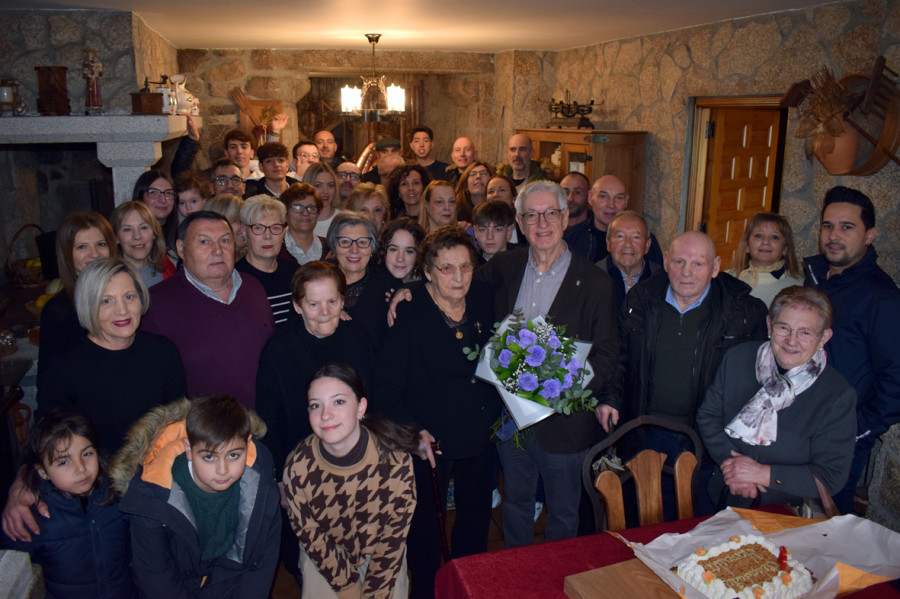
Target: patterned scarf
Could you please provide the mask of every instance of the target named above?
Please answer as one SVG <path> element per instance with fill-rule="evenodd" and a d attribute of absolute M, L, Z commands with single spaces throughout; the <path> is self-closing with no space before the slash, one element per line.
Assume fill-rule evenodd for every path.
<path fill-rule="evenodd" d="M 783 375 L 779 375 L 777 363 L 771 348 L 771 342 L 766 342 L 758 349 L 755 369 L 757 381 L 763 385 L 725 428 L 725 432 L 732 438 L 741 438 L 746 444 L 766 446 L 776 441 L 777 435 L 777 412 L 793 404 L 797 396 L 812 385 L 825 368 L 827 358 L 824 351 L 821 347 L 808 362 L 791 369 Z"/>
<path fill-rule="evenodd" d="M 748 264 L 748 266 L 738 274 L 738 278 L 749 285 L 754 289 L 757 285 L 759 273 L 770 273 L 784 268 L 785 264 L 784 260 L 779 260 L 779 261 L 770 266 L 760 267 L 755 267 Z"/>

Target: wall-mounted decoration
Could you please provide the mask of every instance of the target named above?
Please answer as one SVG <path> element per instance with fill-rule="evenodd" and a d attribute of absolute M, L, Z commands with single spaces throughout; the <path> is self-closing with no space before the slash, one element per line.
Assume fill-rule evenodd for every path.
<path fill-rule="evenodd" d="M 886 66 L 884 57 L 878 56 L 870 75 L 852 74 L 838 80 L 830 70 L 824 68 L 809 79 L 795 83 L 782 98 L 781 105 L 785 107 L 797 107 L 800 115 L 796 136 L 806 138 L 807 158 L 814 154 L 831 175 L 847 174 L 859 176 L 875 174 L 891 161 L 900 164 L 897 152 L 900 147 L 900 95 L 898 91 L 898 74 Z"/>

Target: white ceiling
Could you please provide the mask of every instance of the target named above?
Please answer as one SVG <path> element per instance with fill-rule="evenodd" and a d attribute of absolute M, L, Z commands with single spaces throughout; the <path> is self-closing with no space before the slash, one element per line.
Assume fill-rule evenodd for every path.
<path fill-rule="evenodd" d="M 105 9 L 133 11 L 177 48 L 239 48 L 368 49 L 364 33 L 375 32 L 384 34 L 378 51 L 403 50 L 496 52 L 509 49 L 558 50 L 753 15 L 825 4 L 822 0 L 518 0 L 506 2 L 475 0 L 330 0 L 266 0 L 255 2 L 235 0 L 0 0 L 0 8 Z"/>

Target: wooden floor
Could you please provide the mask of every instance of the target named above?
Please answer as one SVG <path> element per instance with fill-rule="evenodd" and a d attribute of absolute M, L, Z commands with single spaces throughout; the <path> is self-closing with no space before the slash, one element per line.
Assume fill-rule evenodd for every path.
<path fill-rule="evenodd" d="M 272 599 L 296 599 L 299 595 L 298 587 L 292 576 L 280 565 L 277 573 L 272 595 Z M 502 532 L 502 504 L 498 507 L 493 509 L 489 534 L 488 547 L 488 552 L 505 549 Z M 536 522 L 534 542 L 539 543 L 544 542 L 544 528 L 546 516 L 545 508 Z M 448 535 L 454 521 L 455 511 L 451 510 L 447 514 L 447 521 Z"/>

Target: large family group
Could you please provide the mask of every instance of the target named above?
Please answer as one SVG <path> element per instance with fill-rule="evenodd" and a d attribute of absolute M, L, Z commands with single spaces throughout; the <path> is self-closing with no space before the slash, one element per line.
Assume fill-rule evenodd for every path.
<path fill-rule="evenodd" d="M 438 523 L 452 483 L 455 518 L 448 545 L 450 558 L 486 551 L 492 506 L 502 501 L 502 535 L 508 548 L 532 543 L 538 510 L 546 509 L 545 539 L 563 539 L 594 530 L 585 511 L 580 469 L 588 451 L 611 427 L 643 414 L 657 415 L 696 429 L 706 449 L 695 482 L 696 511 L 709 513 L 726 505 L 799 504 L 825 487 L 848 512 L 875 441 L 900 417 L 900 290 L 876 263 L 874 207 L 864 193 L 840 186 L 826 192 L 821 213 L 818 255 L 798 260 L 790 223 L 779 214 L 758 214 L 748 222 L 732 265 L 721 265 L 713 240 L 699 231 L 680 234 L 663 249 L 640 213 L 628 209 L 629 192 L 613 172 L 592 181 L 577 171 L 548 182 L 527 135 L 512 135 L 499 168 L 479 159 L 473 143 L 463 136 L 452 143 L 452 165 L 433 159 L 433 131 L 415 127 L 405 161 L 400 141 L 386 136 L 373 146 L 377 159 L 369 173 L 342 159 L 328 130 L 289 150 L 278 141 L 288 117 L 276 116 L 267 142 L 255 149 L 240 129 L 225 135 L 223 156 L 206 171 L 192 170 L 200 136 L 191 122 L 168 172 L 152 169 L 137 179 L 132 201 L 119 205 L 108 218 L 92 212 L 71 213 L 60 223 L 56 240 L 62 290 L 43 307 L 36 416 L 26 455 L 3 512 L 2 546 L 32 553 L 54 597 L 268 597 L 279 559 L 309 597 L 431 597 L 444 543 Z M 504 406 L 495 388 L 474 376 L 476 365 L 462 350 L 488 344 L 495 324 L 514 312 L 566 326 L 564 335 L 591 343 L 589 391 L 600 401 L 595 411 L 554 414 L 503 442 L 493 432 Z M 621 455 L 652 447 L 674 458 L 690 444 L 683 434 L 640 428 Z"/>

